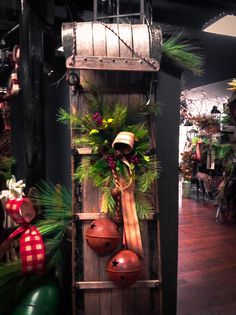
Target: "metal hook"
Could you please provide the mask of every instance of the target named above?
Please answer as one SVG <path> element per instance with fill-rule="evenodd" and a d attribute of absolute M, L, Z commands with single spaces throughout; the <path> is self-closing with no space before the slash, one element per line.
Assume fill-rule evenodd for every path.
<path fill-rule="evenodd" d="M 156 83 L 159 81 L 155 80 L 151 80 L 150 85 L 149 91 L 149 95 L 148 99 L 146 103 L 147 106 L 150 105 L 152 93 L 153 87 L 153 82 L 157 82 Z"/>

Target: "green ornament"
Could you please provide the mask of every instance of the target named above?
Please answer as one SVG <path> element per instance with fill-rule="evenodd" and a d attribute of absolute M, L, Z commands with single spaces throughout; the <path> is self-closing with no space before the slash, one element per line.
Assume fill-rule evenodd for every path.
<path fill-rule="evenodd" d="M 13 312 L 12 315 L 59 315 L 59 291 L 56 285 L 51 283 L 47 283 L 40 286 L 36 288 L 27 294 L 22 300 Z"/>

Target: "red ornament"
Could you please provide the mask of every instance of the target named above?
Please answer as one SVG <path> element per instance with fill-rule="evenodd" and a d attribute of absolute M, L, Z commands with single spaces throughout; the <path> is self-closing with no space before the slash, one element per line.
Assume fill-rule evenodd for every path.
<path fill-rule="evenodd" d="M 140 259 L 136 253 L 130 250 L 121 250 L 112 257 L 109 261 L 107 265 L 107 272 L 110 279 L 112 281 L 122 288 L 127 288 L 136 282 L 140 273 L 142 270 L 142 266 L 140 260 Z"/>
<path fill-rule="evenodd" d="M 107 218 L 99 218 L 101 219 L 94 220 L 90 225 L 85 234 L 86 239 L 89 245 L 96 253 L 100 255 L 104 255 L 110 253 L 119 245 L 121 238 L 118 227 L 113 221 Z"/>

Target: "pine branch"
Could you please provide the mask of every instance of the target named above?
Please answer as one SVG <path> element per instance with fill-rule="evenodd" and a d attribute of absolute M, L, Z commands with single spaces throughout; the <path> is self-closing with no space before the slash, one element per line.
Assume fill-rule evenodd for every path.
<path fill-rule="evenodd" d="M 155 181 L 158 177 L 158 173 L 157 164 L 155 161 L 151 161 L 148 164 L 148 168 L 147 166 L 146 171 L 142 172 L 142 174 L 137 176 L 136 178 L 137 184 L 137 190 L 141 192 L 147 192 L 151 187 L 151 186 Z"/>
<path fill-rule="evenodd" d="M 113 110 L 113 115 L 112 113 L 113 119 L 112 125 L 114 129 L 114 134 L 117 134 L 118 132 L 118 131 L 122 130 L 127 118 L 127 107 L 118 103 L 116 105 L 115 103 L 115 108 Z"/>
<path fill-rule="evenodd" d="M 103 207 L 108 210 L 108 214 L 112 216 L 115 214 L 116 202 L 113 197 L 111 193 L 111 189 L 106 187 L 105 186 L 102 190 L 103 196 Z"/>
<path fill-rule="evenodd" d="M 36 186 L 36 192 L 31 196 L 32 202 L 44 210 L 44 218 L 49 218 L 53 219 L 58 220 L 59 218 L 63 220 L 69 217 L 72 204 L 72 198 L 70 193 L 64 187 L 60 186 L 54 186 L 50 183 L 44 181 L 40 181 L 42 182 Z"/>
<path fill-rule="evenodd" d="M 140 196 L 143 194 L 139 194 L 135 196 L 135 203 L 136 207 L 137 215 L 140 220 L 143 220 L 148 218 L 150 214 L 153 209 L 153 208 L 149 200 L 147 200 L 144 196 Z"/>
<path fill-rule="evenodd" d="M 178 34 L 178 35 L 173 36 L 165 40 L 164 41 L 162 47 L 162 53 L 164 54 L 170 59 L 178 65 L 183 68 L 191 71 L 195 74 L 198 75 L 202 75 L 203 73 L 203 59 L 200 55 L 195 52 L 196 48 L 190 42 L 185 39 L 183 39 L 183 35 L 182 34 Z"/>
<path fill-rule="evenodd" d="M 142 140 L 148 137 L 148 132 L 147 128 L 146 128 L 144 123 L 140 123 L 140 124 L 133 125 L 128 127 L 127 130 L 128 131 L 132 132 L 133 134 L 134 132 L 135 140 L 138 141 Z"/>
<path fill-rule="evenodd" d="M 80 128 L 82 124 L 82 122 L 80 118 L 76 115 L 68 113 L 67 111 L 62 108 L 60 108 L 57 115 L 57 121 L 65 125 L 70 125 L 74 127 L 72 128 Z"/>
<path fill-rule="evenodd" d="M 88 88 L 90 92 L 84 95 L 90 113 L 101 112 L 101 114 L 103 114 L 102 109 L 103 109 L 104 101 L 103 95 L 101 95 L 97 87 L 90 82 L 86 80 L 87 90 Z"/>
<path fill-rule="evenodd" d="M 89 172 L 91 165 L 91 158 L 88 157 L 83 159 L 80 164 L 75 171 L 74 176 L 75 180 L 78 180 L 80 183 L 85 180 L 89 178 Z"/>
<path fill-rule="evenodd" d="M 100 187 L 105 185 L 106 183 L 110 181 L 111 177 L 111 171 L 106 161 L 102 159 L 99 159 L 91 166 L 89 172 L 89 176 L 96 187 Z"/>

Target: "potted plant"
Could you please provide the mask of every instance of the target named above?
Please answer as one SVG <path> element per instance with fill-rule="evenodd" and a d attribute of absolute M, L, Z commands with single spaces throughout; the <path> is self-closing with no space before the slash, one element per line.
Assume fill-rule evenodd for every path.
<path fill-rule="evenodd" d="M 180 165 L 180 170 L 183 178 L 182 191 L 182 196 L 185 197 L 189 198 L 191 195 L 191 183 L 193 175 L 194 166 L 195 162 L 193 158 L 193 153 L 192 149 L 190 149 L 185 151 L 180 155 L 182 155 L 182 159 Z"/>

